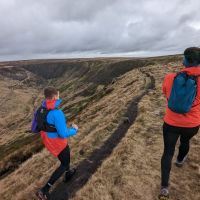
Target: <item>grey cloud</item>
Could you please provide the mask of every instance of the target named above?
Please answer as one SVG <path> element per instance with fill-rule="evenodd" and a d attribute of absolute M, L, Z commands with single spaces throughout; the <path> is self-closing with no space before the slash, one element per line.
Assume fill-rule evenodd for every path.
<path fill-rule="evenodd" d="M 143 0 L 139 1 L 133 0 L 116 1 L 110 0 L 103 0 L 99 1 L 91 0 L 42 0 L 38 1 L 32 0 L 1 0 L 0 5 L 0 59 L 15 58 L 24 59 L 38 57 L 46 57 L 50 55 L 57 57 L 61 56 L 76 55 L 76 53 L 83 54 L 99 54 L 103 53 L 107 54 L 137 52 L 163 52 L 165 51 L 182 52 L 186 46 L 200 46 L 200 16 L 198 10 L 200 6 L 200 0 L 194 0 L 187 1 L 179 0 L 171 0 L 167 1 L 163 0 Z"/>

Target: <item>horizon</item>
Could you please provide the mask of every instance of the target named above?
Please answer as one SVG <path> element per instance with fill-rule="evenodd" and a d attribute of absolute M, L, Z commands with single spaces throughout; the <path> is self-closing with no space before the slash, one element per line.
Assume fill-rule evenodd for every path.
<path fill-rule="evenodd" d="M 88 56 L 86 55 L 81 57 L 77 56 L 62 57 L 55 57 L 57 56 L 51 57 L 41 57 L 35 58 L 19 59 L 15 59 L 1 60 L 0 58 L 0 63 L 10 62 L 31 61 L 36 61 L 53 60 L 51 61 L 58 60 L 65 60 L 88 59 L 112 59 L 123 58 L 138 59 L 155 58 L 160 57 L 177 56 L 181 56 L 184 54 L 182 53 L 176 53 L 172 54 L 161 54 L 153 55 L 155 54 L 150 55 L 146 55 L 144 56 L 140 55 L 136 55 L 134 56 L 130 54 L 130 55 L 125 54 L 121 54 L 115 55 L 117 54 L 110 55 L 112 54 L 108 54 L 102 55 L 104 54 L 98 55 Z"/>

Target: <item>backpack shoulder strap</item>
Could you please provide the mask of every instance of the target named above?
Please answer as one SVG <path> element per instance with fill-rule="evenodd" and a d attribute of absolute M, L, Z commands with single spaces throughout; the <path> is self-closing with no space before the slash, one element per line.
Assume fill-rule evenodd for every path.
<path fill-rule="evenodd" d="M 49 110 L 46 108 L 42 106 L 40 106 L 37 111 L 37 116 L 38 126 L 40 130 L 48 132 L 57 132 L 57 131 L 54 125 L 48 123 L 47 121 L 47 117 L 48 113 L 52 110 Z"/>

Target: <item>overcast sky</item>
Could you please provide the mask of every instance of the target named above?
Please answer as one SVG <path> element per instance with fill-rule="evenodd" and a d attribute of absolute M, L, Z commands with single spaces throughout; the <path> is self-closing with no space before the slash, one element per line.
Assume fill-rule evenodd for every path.
<path fill-rule="evenodd" d="M 189 46 L 200 46 L 200 1 L 198 0 L 103 0 L 0 0 L 0 59 L 5 60 L 37 58 L 50 58 L 81 57 L 118 55 L 141 56 L 182 53 L 184 49 Z"/>

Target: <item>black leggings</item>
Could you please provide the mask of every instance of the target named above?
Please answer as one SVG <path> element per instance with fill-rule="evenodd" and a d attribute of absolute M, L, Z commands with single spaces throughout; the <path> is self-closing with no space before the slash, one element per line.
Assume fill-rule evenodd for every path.
<path fill-rule="evenodd" d="M 59 167 L 54 171 L 49 180 L 48 183 L 52 185 L 61 177 L 64 172 L 69 170 L 70 166 L 70 149 L 68 145 L 58 156 L 58 160 L 59 159 L 61 163 Z"/>
<path fill-rule="evenodd" d="M 168 187 L 169 177 L 171 168 L 171 164 L 175 149 L 175 146 L 177 141 L 180 135 L 180 141 L 179 152 L 177 158 L 178 161 L 182 161 L 189 151 L 189 147 L 190 139 L 195 135 L 196 135 L 199 129 L 199 126 L 191 128 L 177 127 L 169 125 L 165 123 L 163 125 L 163 130 L 164 148 L 164 152 L 161 161 L 161 177 L 162 181 L 161 182 L 161 186 L 166 187 Z"/>

